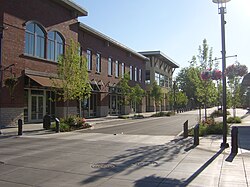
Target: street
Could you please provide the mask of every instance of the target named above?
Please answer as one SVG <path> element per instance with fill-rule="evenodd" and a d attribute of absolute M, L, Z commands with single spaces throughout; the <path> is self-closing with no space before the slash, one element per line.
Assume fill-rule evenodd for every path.
<path fill-rule="evenodd" d="M 181 113 L 174 116 L 168 117 L 159 117 L 153 118 L 137 119 L 123 120 L 119 120 L 108 122 L 102 122 L 101 125 L 104 126 L 103 128 L 91 129 L 84 131 L 81 132 L 86 133 L 93 133 L 114 134 L 119 134 L 142 135 L 146 135 L 163 136 L 161 135 L 177 136 L 183 129 L 183 125 L 186 120 L 190 121 L 189 122 L 189 127 L 190 127 L 194 126 L 197 122 L 197 116 L 198 115 L 193 112 L 188 112 L 184 113 Z"/>

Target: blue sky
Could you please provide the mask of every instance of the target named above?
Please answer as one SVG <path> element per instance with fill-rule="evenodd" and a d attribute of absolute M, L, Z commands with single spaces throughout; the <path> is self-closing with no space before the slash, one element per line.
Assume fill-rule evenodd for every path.
<path fill-rule="evenodd" d="M 213 48 L 213 57 L 221 58 L 221 23 L 217 5 L 210 0 L 120 0 L 74 0 L 74 2 L 86 9 L 89 14 L 87 17 L 81 17 L 79 20 L 84 23 L 136 51 L 155 50 L 160 50 L 179 64 L 181 68 L 189 66 L 189 62 L 193 55 L 198 55 L 198 47 L 202 44 L 203 38 L 207 39 L 209 46 Z M 242 64 L 247 65 L 250 71 L 250 0 L 231 0 L 227 5 L 227 14 L 225 15 L 226 25 L 226 49 L 227 55 L 238 55 L 237 60 Z M 235 62 L 237 58 L 227 58 L 227 66 Z"/>

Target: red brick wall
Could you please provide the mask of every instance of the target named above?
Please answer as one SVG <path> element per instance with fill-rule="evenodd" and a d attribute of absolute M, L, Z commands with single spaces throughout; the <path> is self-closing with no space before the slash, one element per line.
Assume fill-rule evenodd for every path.
<path fill-rule="evenodd" d="M 92 70 L 89 74 L 89 78 L 90 80 L 94 79 L 98 81 L 98 80 L 102 80 L 106 85 L 109 82 L 113 84 L 114 83 L 118 83 L 120 79 L 115 77 L 115 66 L 113 62 L 113 74 L 112 76 L 108 76 L 108 58 L 111 57 L 113 61 L 118 60 L 119 62 L 119 74 L 121 77 L 121 63 L 125 63 L 125 73 L 128 73 L 130 65 L 134 66 L 132 68 L 137 67 L 137 71 L 139 72 L 138 68 L 139 69 L 142 69 L 142 83 L 133 81 L 129 81 L 131 85 L 135 85 L 137 83 L 141 85 L 144 89 L 145 83 L 145 74 L 145 63 L 143 59 L 138 57 L 133 54 L 129 56 L 129 52 L 115 45 L 111 44 L 107 47 L 107 42 L 103 39 L 84 30 L 80 30 L 82 31 L 79 31 L 79 41 L 82 48 L 85 56 L 86 56 L 86 50 L 88 49 L 92 51 Z M 101 55 L 101 73 L 96 73 L 96 53 L 100 53 Z M 134 76 L 134 71 L 133 74 Z"/>
<path fill-rule="evenodd" d="M 73 13 L 65 8 L 54 2 L 49 0 L 2 0 L 0 2 L 2 8 L 1 15 L 3 15 L 3 24 L 8 27 L 3 33 L 2 60 L 2 64 L 5 68 L 9 65 L 14 63 L 13 71 L 16 75 L 21 80 L 15 90 L 14 100 L 11 101 L 8 93 L 5 88 L 2 92 L 0 103 L 1 103 L 1 107 L 9 107 L 13 106 L 18 107 L 22 107 L 24 98 L 23 97 L 23 87 L 24 87 L 22 75 L 22 71 L 25 69 L 29 69 L 42 72 L 55 73 L 57 67 L 57 63 L 44 60 L 36 58 L 32 58 L 24 56 L 25 36 L 25 22 L 34 20 L 39 23 L 44 27 L 47 32 L 50 30 L 56 30 L 60 32 L 64 37 L 66 39 L 66 43 L 69 43 L 70 39 L 77 41 L 77 31 L 78 33 L 77 19 Z M 4 79 L 10 75 L 9 71 L 5 71 L 3 77 Z"/>

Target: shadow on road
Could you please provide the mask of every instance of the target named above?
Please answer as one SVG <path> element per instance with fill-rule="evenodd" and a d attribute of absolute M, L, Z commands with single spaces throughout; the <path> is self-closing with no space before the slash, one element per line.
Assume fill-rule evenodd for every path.
<path fill-rule="evenodd" d="M 123 172 L 125 176 L 143 168 L 149 167 L 152 169 L 156 169 L 163 164 L 172 161 L 176 161 L 176 164 L 185 156 L 186 152 L 185 150 L 191 147 L 193 143 L 193 139 L 189 138 L 185 139 L 180 138 L 171 141 L 171 142 L 162 145 L 144 146 L 136 148 L 130 149 L 125 150 L 125 152 L 116 156 L 108 160 L 106 163 L 115 165 L 115 167 L 111 167 L 101 168 L 96 170 L 92 172 L 90 177 L 83 181 L 82 180 L 82 184 L 87 184 L 97 180 L 101 177 L 106 177 Z"/>

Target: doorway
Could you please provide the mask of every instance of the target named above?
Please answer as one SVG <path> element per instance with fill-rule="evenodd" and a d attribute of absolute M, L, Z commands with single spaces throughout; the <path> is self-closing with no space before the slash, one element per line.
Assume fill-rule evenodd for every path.
<path fill-rule="evenodd" d="M 44 97 L 39 95 L 32 95 L 31 98 L 31 120 L 34 121 L 41 121 L 43 118 L 43 105 L 44 105 L 43 103 Z"/>

